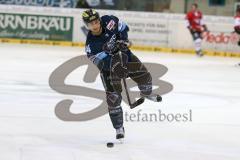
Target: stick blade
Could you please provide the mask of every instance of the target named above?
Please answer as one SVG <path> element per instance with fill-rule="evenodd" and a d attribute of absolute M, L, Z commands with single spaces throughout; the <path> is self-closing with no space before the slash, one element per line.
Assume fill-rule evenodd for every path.
<path fill-rule="evenodd" d="M 131 110 L 132 109 L 142 104 L 145 100 L 146 99 L 142 97 L 140 98 L 136 101 L 130 105 Z"/>

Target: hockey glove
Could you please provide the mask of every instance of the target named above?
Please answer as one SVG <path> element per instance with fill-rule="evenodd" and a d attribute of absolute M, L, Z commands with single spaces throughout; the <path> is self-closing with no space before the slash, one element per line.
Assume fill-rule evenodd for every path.
<path fill-rule="evenodd" d="M 209 31 L 206 25 L 205 24 L 201 26 L 203 27 L 202 31 L 205 32 L 209 32 Z"/>
<path fill-rule="evenodd" d="M 132 44 L 127 40 L 117 40 L 116 42 L 110 41 L 104 44 L 103 46 L 103 50 L 108 53 L 112 55 L 116 54 L 119 50 L 123 52 L 125 52 L 129 50 L 129 46 Z"/>
<path fill-rule="evenodd" d="M 108 41 L 110 42 L 106 42 L 103 46 L 103 51 L 104 51 L 112 55 L 114 55 L 118 50 L 118 48 L 116 42 L 112 41 Z"/>
<path fill-rule="evenodd" d="M 237 27 L 234 27 L 235 32 L 238 34 L 240 34 L 240 27 L 239 26 L 235 26 Z"/>
<path fill-rule="evenodd" d="M 188 28 L 191 34 L 192 34 L 197 31 L 190 26 L 186 27 Z"/>
<path fill-rule="evenodd" d="M 118 40 L 116 43 L 119 50 L 123 52 L 127 52 L 129 49 L 129 48 L 131 45 L 130 41 L 126 40 Z"/>

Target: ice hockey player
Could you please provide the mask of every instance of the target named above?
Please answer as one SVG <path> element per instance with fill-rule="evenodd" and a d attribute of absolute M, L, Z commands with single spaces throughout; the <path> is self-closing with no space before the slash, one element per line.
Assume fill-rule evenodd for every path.
<path fill-rule="evenodd" d="M 146 68 L 136 56 L 130 51 L 129 46 L 128 34 L 129 28 L 125 22 L 121 21 L 116 17 L 112 15 L 105 15 L 101 17 L 98 12 L 92 9 L 88 9 L 82 13 L 82 18 L 84 22 L 89 30 L 87 37 L 86 42 L 85 50 L 89 59 L 98 67 L 106 94 L 106 99 L 108 106 L 109 115 L 114 128 L 116 129 L 116 139 L 120 139 L 124 138 L 125 131 L 123 125 L 123 113 L 121 105 L 122 98 L 121 93 L 122 92 L 121 79 L 129 77 L 136 82 L 140 91 L 141 96 L 154 101 L 159 101 L 161 98 L 161 96 L 152 93 L 152 79 L 151 75 Z M 122 56 L 119 56 L 119 51 L 122 51 Z"/>
<path fill-rule="evenodd" d="M 236 11 L 236 16 L 234 17 L 235 21 L 234 25 L 234 29 L 237 34 L 240 35 L 240 7 L 238 7 Z M 240 47 L 240 37 L 239 40 L 238 44 Z"/>
<path fill-rule="evenodd" d="M 202 17 L 203 18 L 202 12 L 198 9 L 198 4 L 194 3 L 191 7 L 191 11 L 188 12 L 185 19 L 187 20 L 187 27 L 189 30 L 191 34 L 195 45 L 195 49 L 196 53 L 199 57 L 203 56 L 202 49 L 201 50 L 202 37 L 202 33 L 206 31 L 207 31 L 207 27 L 204 23 L 203 25 Z"/>

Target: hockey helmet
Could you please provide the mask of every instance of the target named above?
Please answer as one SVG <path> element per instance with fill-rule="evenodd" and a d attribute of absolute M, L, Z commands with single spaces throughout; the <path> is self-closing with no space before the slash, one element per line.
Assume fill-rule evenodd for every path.
<path fill-rule="evenodd" d="M 82 18 L 85 24 L 87 24 L 97 19 L 100 19 L 99 13 L 96 11 L 92 9 L 89 9 L 85 11 L 82 13 Z"/>

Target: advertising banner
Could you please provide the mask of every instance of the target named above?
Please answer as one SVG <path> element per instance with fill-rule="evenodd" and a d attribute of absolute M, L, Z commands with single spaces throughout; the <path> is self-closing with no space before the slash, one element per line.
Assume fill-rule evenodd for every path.
<path fill-rule="evenodd" d="M 31 39 L 47 40 L 68 41 L 72 41 L 73 29 L 73 17 L 53 16 L 38 15 L 20 14 L 0 13 L 0 37 L 5 38 L 10 38 Z"/>
<path fill-rule="evenodd" d="M 75 0 L 0 0 L 0 4 L 17 5 L 34 6 L 39 6 L 56 7 L 71 8 L 75 8 L 77 1 Z"/>

